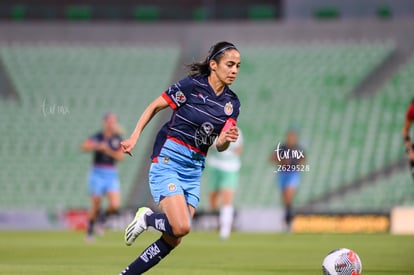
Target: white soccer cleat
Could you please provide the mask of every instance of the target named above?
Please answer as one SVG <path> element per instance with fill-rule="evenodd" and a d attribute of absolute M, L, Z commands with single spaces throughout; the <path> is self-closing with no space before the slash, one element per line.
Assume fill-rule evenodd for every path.
<path fill-rule="evenodd" d="M 126 245 L 128 246 L 132 245 L 135 240 L 143 231 L 147 230 L 147 226 L 145 218 L 146 215 L 149 215 L 153 213 L 153 212 L 150 208 L 146 207 L 142 207 L 137 210 L 135 217 L 125 230 L 125 234 L 124 236 Z"/>

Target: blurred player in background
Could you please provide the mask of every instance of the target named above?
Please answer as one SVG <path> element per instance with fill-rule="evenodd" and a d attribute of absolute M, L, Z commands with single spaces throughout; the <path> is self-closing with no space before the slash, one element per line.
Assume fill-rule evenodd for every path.
<path fill-rule="evenodd" d="M 276 178 L 280 189 L 285 210 L 285 221 L 286 229 L 290 232 L 293 219 L 293 214 L 292 205 L 295 194 L 300 182 L 300 173 L 305 162 L 304 151 L 298 143 L 298 135 L 296 130 L 290 129 L 286 135 L 285 142 L 282 144 L 279 143 L 271 155 L 271 160 L 276 166 Z"/>
<path fill-rule="evenodd" d="M 402 134 L 404 140 L 404 144 L 409 161 L 410 165 L 410 171 L 414 179 L 414 146 L 410 138 L 410 129 L 414 119 L 414 98 L 413 98 L 407 110 L 403 127 Z"/>
<path fill-rule="evenodd" d="M 191 220 L 198 205 L 200 194 L 200 179 L 204 166 L 206 154 L 210 146 L 214 143 L 219 152 L 227 149 L 231 142 L 235 142 L 239 135 L 236 123 L 239 113 L 240 102 L 236 94 L 229 89 L 228 85 L 231 85 L 238 75 L 240 63 L 240 53 L 233 44 L 226 42 L 220 42 L 212 46 L 204 61 L 189 65 L 189 76 L 172 85 L 146 108 L 138 121 L 134 131 L 129 138 L 122 142 L 122 147 L 125 153 L 131 154 L 144 128 L 158 112 L 168 107 L 174 109 L 170 120 L 161 129 L 156 138 L 151 158 L 152 162 L 149 174 L 149 184 L 155 202 L 160 208 L 163 213 L 154 213 L 147 207 L 139 208 L 135 217 L 125 231 L 125 241 L 127 245 L 131 245 L 139 235 L 150 226 L 161 232 L 162 236 L 143 251 L 144 252 L 121 273 L 125 275 L 140 274 L 148 270 L 169 254 L 180 243 L 182 238 L 190 232 L 191 226 Z"/>
<path fill-rule="evenodd" d="M 80 147 L 83 152 L 93 152 L 93 164 L 89 174 L 88 190 L 90 195 L 91 205 L 89 212 L 87 232 L 87 241 L 93 240 L 94 230 L 96 222 L 103 223 L 108 216 L 118 214 L 118 210 L 120 205 L 120 187 L 118 175 L 115 165 L 117 161 L 122 161 L 124 157 L 121 147 L 122 138 L 119 133 L 119 129 L 117 121 L 117 116 L 113 113 L 107 113 L 103 119 L 103 130 L 85 140 Z M 104 194 L 109 199 L 108 207 L 104 213 L 100 212 L 101 201 Z"/>
<path fill-rule="evenodd" d="M 215 211 L 219 210 L 219 216 L 220 238 L 224 240 L 229 238 L 231 232 L 233 221 L 234 212 L 233 201 L 234 195 L 239 179 L 239 172 L 241 165 L 240 155 L 241 155 L 243 148 L 243 139 L 241 131 L 239 127 L 239 136 L 236 142 L 230 144 L 229 148 L 223 152 L 218 152 L 216 148 L 213 147 L 209 152 L 207 159 L 207 170 L 209 182 L 209 205 L 211 210 Z"/>

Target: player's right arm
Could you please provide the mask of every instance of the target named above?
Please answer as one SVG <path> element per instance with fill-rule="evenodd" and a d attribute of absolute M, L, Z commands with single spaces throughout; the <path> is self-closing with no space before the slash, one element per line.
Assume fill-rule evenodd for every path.
<path fill-rule="evenodd" d="M 149 104 L 140 117 L 133 132 L 132 133 L 129 138 L 121 142 L 123 152 L 132 155 L 132 151 L 136 144 L 139 138 L 141 133 L 145 127 L 154 116 L 155 114 L 169 106 L 169 104 L 163 96 L 159 96 L 159 97 Z"/>
<path fill-rule="evenodd" d="M 90 138 L 86 139 L 81 145 L 81 148 L 80 148 L 82 152 L 87 152 L 96 150 L 96 142 L 94 142 L 94 140 Z"/>
<path fill-rule="evenodd" d="M 280 164 L 279 159 L 278 161 L 276 150 L 273 150 L 273 151 L 270 156 L 269 159 L 272 164 Z"/>

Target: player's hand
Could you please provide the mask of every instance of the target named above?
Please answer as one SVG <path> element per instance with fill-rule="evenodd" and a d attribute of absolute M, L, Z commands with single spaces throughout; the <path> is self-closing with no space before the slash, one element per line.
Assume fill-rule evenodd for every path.
<path fill-rule="evenodd" d="M 237 141 L 239 134 L 238 129 L 236 126 L 232 126 L 232 127 L 225 131 L 222 131 L 219 136 L 216 143 L 217 148 L 227 147 L 226 143 L 233 142 Z"/>
<path fill-rule="evenodd" d="M 135 146 L 136 143 L 137 142 L 130 138 L 127 139 L 121 142 L 121 147 L 124 153 L 128 154 L 128 155 L 132 156 L 132 151 Z"/>
<path fill-rule="evenodd" d="M 226 131 L 220 134 L 224 134 L 224 137 L 225 141 L 234 142 L 236 142 L 238 138 L 239 134 L 238 129 L 236 126 L 233 126 Z"/>
<path fill-rule="evenodd" d="M 108 144 L 105 142 L 100 142 L 95 145 L 95 150 L 101 152 L 105 153 L 109 148 Z"/>

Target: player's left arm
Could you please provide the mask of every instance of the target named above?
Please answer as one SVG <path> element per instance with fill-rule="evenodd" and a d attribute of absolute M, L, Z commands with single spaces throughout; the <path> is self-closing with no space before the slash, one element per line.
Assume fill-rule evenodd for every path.
<path fill-rule="evenodd" d="M 228 117 L 217 139 L 216 140 L 216 147 L 219 152 L 221 152 L 227 150 L 230 145 L 230 142 L 236 142 L 239 136 L 239 132 L 237 126 L 236 128 L 237 121 L 240 111 L 240 103 L 237 98 L 237 100 L 233 101 L 234 106 L 233 111 L 230 117 Z"/>
<path fill-rule="evenodd" d="M 221 132 L 218 138 L 217 137 L 216 147 L 219 152 L 221 152 L 227 150 L 230 144 L 230 142 L 234 142 L 237 141 L 238 135 L 238 128 L 235 126 L 233 126 L 227 130 Z"/>
<path fill-rule="evenodd" d="M 217 139 L 216 143 L 216 147 L 219 152 L 225 151 L 229 146 L 231 141 L 232 142 L 236 142 L 239 135 L 237 126 L 231 126 L 230 128 L 222 131 Z"/>

